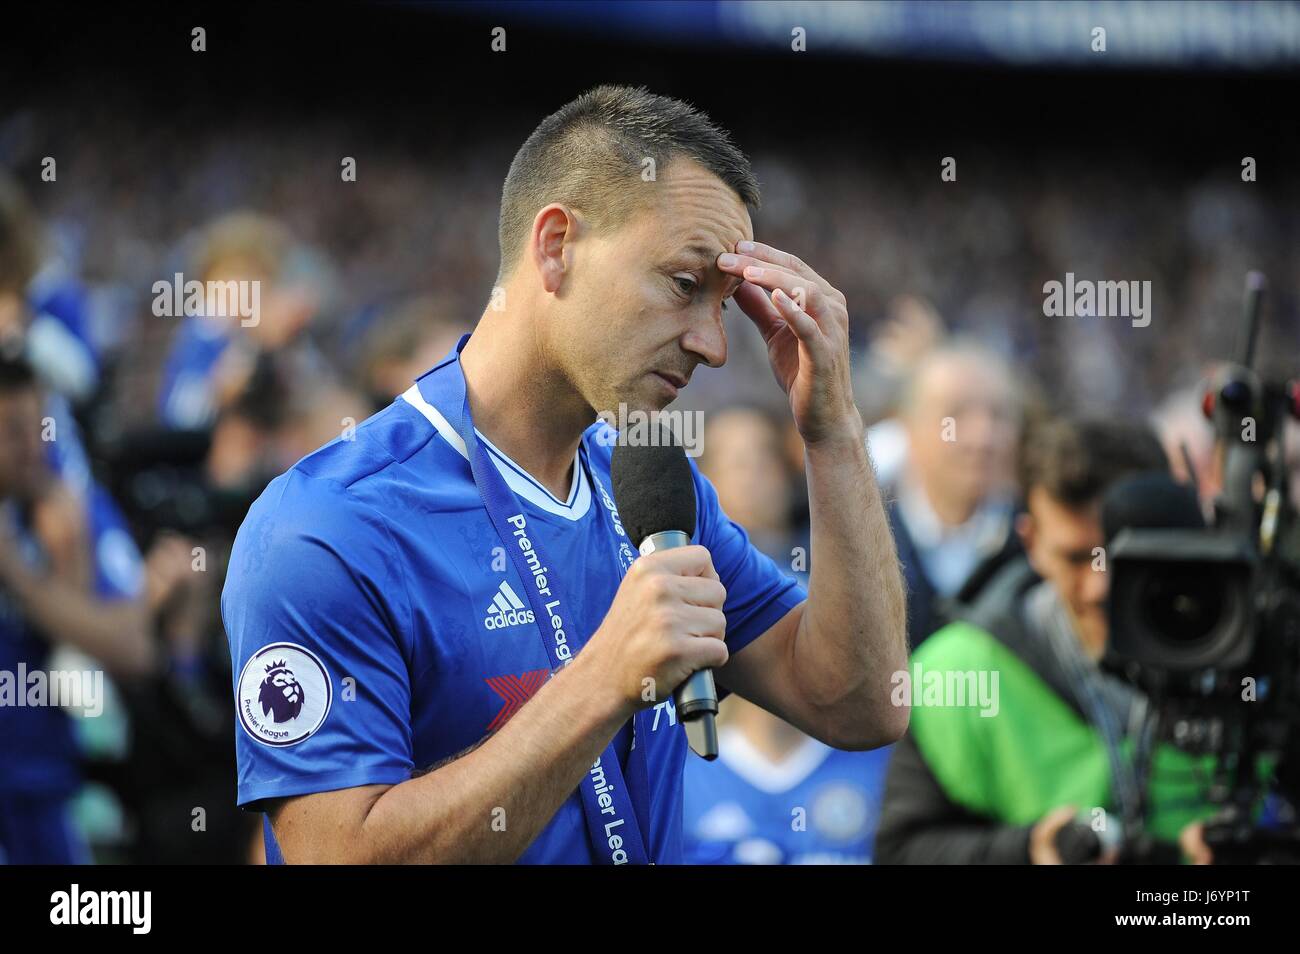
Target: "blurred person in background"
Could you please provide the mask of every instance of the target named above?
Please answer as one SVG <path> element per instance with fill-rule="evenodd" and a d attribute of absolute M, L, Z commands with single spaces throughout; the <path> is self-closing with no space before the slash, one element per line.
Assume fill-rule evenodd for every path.
<path fill-rule="evenodd" d="M 100 383 L 100 361 L 88 327 L 87 291 L 50 252 L 46 234 L 20 187 L 0 169 L 0 340 L 25 335 L 30 359 L 48 385 L 75 404 L 89 399 Z"/>
<path fill-rule="evenodd" d="M 688 754 L 685 773 L 683 823 L 686 862 L 698 864 L 869 864 L 889 750 L 843 751 L 831 748 L 749 701 L 733 695 L 722 702 L 718 758 L 712 763 Z M 796 473 L 787 465 L 780 419 L 758 407 L 735 406 L 710 415 L 704 434 L 701 470 L 712 481 L 728 517 L 745 528 L 752 543 L 803 583 L 807 578 L 807 566 L 795 547 L 808 545 L 791 534 L 790 519 Z M 671 702 L 665 702 L 656 714 L 661 719 L 676 719 Z"/>
<path fill-rule="evenodd" d="M 54 420 L 60 439 L 46 443 L 45 453 L 76 508 L 82 506 L 91 491 L 91 467 L 72 405 L 87 400 L 100 384 L 99 360 L 87 327 L 85 290 L 48 254 L 47 235 L 19 186 L 0 171 L 0 347 L 22 351 L 43 385 L 44 414 Z"/>
<path fill-rule="evenodd" d="M 438 362 L 471 327 L 456 316 L 454 303 L 440 296 L 430 295 L 404 301 L 392 308 L 381 311 L 365 338 L 357 370 L 359 385 L 376 413 L 409 387 L 409 383 Z"/>
<path fill-rule="evenodd" d="M 215 492 L 240 495 L 250 503 L 275 475 L 284 471 L 301 458 L 335 439 L 352 439 L 357 424 L 370 413 L 364 396 L 329 376 L 296 376 L 291 365 L 263 359 L 238 393 L 230 397 L 218 415 L 203 468 L 206 481 Z"/>
<path fill-rule="evenodd" d="M 1014 530 L 1013 466 L 1023 418 L 1023 403 L 1009 365 L 994 352 L 972 343 L 947 343 L 929 351 L 917 363 L 902 395 L 899 416 L 907 442 L 906 460 L 896 482 L 888 511 L 908 587 L 908 634 L 913 650 L 943 622 L 943 601 L 956 597 L 973 575 L 1010 560 L 1020 548 Z"/>
<path fill-rule="evenodd" d="M 1055 836 L 1079 818 L 1091 823 L 1096 808 L 1122 820 L 1140 808 L 1132 754 L 1145 725 L 1146 699 L 1136 688 L 1098 667 L 1109 635 L 1106 608 L 1108 575 L 1096 559 L 1105 543 L 1100 504 L 1107 489 L 1127 475 L 1168 471 L 1167 458 L 1150 426 L 1109 419 L 1061 418 L 1029 430 L 1020 463 L 1028 510 L 1016 519 L 1027 557 L 1007 564 L 955 621 L 932 636 L 912 655 L 913 673 L 998 673 L 991 708 L 950 700 L 926 706 L 921 685 L 911 684 L 912 719 L 909 733 L 893 749 L 877 843 L 877 860 L 883 863 L 1061 863 Z M 1153 752 L 1146 830 L 1166 848 L 1166 861 L 1177 860 L 1177 840 L 1212 811 L 1207 802 L 1205 765 L 1161 744 Z"/>
<path fill-rule="evenodd" d="M 784 442 L 784 421 L 760 406 L 725 406 L 709 415 L 704 429 L 700 467 L 714 484 L 721 500 L 730 503 L 732 509 L 726 511 L 734 522 L 743 527 L 752 544 L 803 582 L 807 579 L 807 562 L 798 562 L 794 547 L 807 544 L 792 532 L 790 520 L 797 476 L 787 461 Z"/>
<path fill-rule="evenodd" d="M 88 775 L 108 786 L 121 804 L 129 837 L 122 860 L 146 864 L 225 864 L 245 862 L 258 826 L 233 805 L 234 740 L 229 729 L 234 710 L 229 696 L 230 670 L 217 603 L 230 544 L 218 528 L 186 535 L 166 530 L 156 535 L 145 559 L 146 597 L 161 662 L 150 678 L 133 680 L 121 686 L 122 701 L 129 718 L 129 735 L 124 758 L 100 758 L 88 767 Z"/>
<path fill-rule="evenodd" d="M 102 666 L 110 674 L 136 678 L 153 671 L 157 661 L 148 629 L 139 554 L 115 506 L 102 489 L 93 485 L 82 510 L 67 503 L 68 490 L 51 470 L 42 437 L 51 422 L 43 416 L 44 398 L 34 370 L 23 357 L 0 352 L 0 679 L 8 683 L 10 697 L 0 704 L 0 859 L 13 863 L 71 863 L 89 860 L 86 850 L 68 815 L 69 802 L 81 785 L 78 748 L 71 717 L 48 696 L 32 698 L 33 674 L 51 669 L 55 647 L 75 650 L 88 658 L 85 669 Z M 90 715 L 103 702 L 102 695 L 83 706 Z M 42 507 L 43 502 L 63 495 L 65 502 L 55 507 Z"/>
<path fill-rule="evenodd" d="M 258 315 L 252 316 L 189 314 L 182 318 L 166 363 L 159 400 L 159 416 L 167 426 L 178 429 L 210 428 L 219 411 L 247 389 L 248 383 L 268 361 L 292 361 L 299 376 L 323 369 L 324 363 L 303 333 L 321 306 L 321 292 L 311 276 L 294 271 L 296 244 L 288 231 L 277 219 L 258 213 L 237 211 L 215 221 L 203 233 L 195 259 L 195 274 L 183 276 L 204 283 L 258 283 Z"/>
<path fill-rule="evenodd" d="M 869 448 L 878 479 L 883 486 L 892 488 L 907 458 L 907 429 L 898 416 L 900 400 L 919 363 L 943 342 L 947 334 L 942 317 L 927 299 L 912 295 L 898 295 L 889 304 L 885 319 L 873 336 L 869 348 L 855 366 L 855 390 L 866 422 Z"/>
<path fill-rule="evenodd" d="M 1208 382 L 1203 380 L 1192 386 L 1175 390 L 1159 403 L 1152 415 L 1152 421 L 1170 462 L 1171 471 L 1178 483 L 1195 483 L 1204 515 L 1211 516 L 1214 497 L 1222 490 L 1217 460 L 1215 427 L 1204 415 L 1202 400 Z"/>
<path fill-rule="evenodd" d="M 181 277 L 225 288 L 257 284 L 257 315 L 188 314 L 181 318 L 164 368 L 158 410 L 165 427 L 209 433 L 211 439 L 203 463 L 203 478 L 215 491 L 254 498 L 271 478 L 326 442 L 344 435 L 368 414 L 364 398 L 342 385 L 307 333 L 324 300 L 322 277 L 305 264 L 307 256 L 279 220 L 261 213 L 237 212 L 219 218 L 204 230 L 194 257 L 194 275 Z M 233 299 L 220 298 L 220 304 L 227 307 Z M 205 307 L 218 301 L 204 296 Z"/>

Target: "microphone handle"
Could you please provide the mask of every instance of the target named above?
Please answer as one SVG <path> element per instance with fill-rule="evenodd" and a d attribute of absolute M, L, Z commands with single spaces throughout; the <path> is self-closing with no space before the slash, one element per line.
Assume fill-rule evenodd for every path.
<path fill-rule="evenodd" d="M 674 705 L 677 718 L 686 726 L 690 746 L 696 753 L 707 760 L 713 760 L 718 755 L 716 725 L 718 699 L 712 669 L 702 669 L 693 673 L 674 691 Z M 647 537 L 640 545 L 639 552 L 643 555 L 659 551 L 690 545 L 689 535 L 681 531 L 661 531 Z"/>

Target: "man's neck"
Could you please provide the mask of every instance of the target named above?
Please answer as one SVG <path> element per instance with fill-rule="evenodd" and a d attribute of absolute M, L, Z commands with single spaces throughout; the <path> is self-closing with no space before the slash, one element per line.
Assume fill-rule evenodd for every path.
<path fill-rule="evenodd" d="M 558 369 L 554 368 L 532 332 L 532 325 L 518 315 L 487 309 L 461 355 L 471 413 L 477 430 L 561 501 L 567 498 L 573 480 L 572 466 L 583 431 L 595 420 L 595 414 Z"/>

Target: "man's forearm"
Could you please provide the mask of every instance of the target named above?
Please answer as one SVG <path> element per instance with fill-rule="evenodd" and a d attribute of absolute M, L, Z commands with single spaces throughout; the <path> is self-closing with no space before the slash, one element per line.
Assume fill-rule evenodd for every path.
<path fill-rule="evenodd" d="M 891 531 L 866 448 L 861 422 L 857 420 L 840 440 L 807 447 L 807 468 L 811 522 L 810 594 L 796 636 L 793 665 L 800 687 L 818 708 L 830 713 L 840 725 L 838 736 L 862 743 L 882 744 L 900 736 L 907 726 L 907 709 L 890 704 L 890 674 L 907 666 L 905 589 Z"/>
<path fill-rule="evenodd" d="M 156 653 L 143 604 L 138 600 L 105 601 L 88 595 L 76 586 L 53 575 L 39 575 L 15 563 L 5 567 L 3 582 L 16 598 L 25 616 L 37 629 L 56 642 L 73 647 L 93 657 L 115 674 L 129 676 L 145 675 L 156 666 Z"/>
<path fill-rule="evenodd" d="M 594 690 L 578 654 L 573 663 L 550 679 L 501 729 L 473 751 L 426 774 L 389 788 L 374 804 L 362 825 L 361 840 L 366 861 L 430 863 L 507 863 L 515 861 L 544 828 L 582 780 L 623 723 L 631 716 L 612 692 Z"/>

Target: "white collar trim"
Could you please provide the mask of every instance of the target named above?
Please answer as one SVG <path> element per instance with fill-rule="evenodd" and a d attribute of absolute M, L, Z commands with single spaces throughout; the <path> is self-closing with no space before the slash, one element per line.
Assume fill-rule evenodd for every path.
<path fill-rule="evenodd" d="M 807 779 L 828 758 L 831 748 L 810 736 L 779 763 L 774 763 L 754 746 L 737 728 L 731 727 L 723 731 L 718 745 L 720 758 L 733 772 L 758 789 L 768 794 L 780 794 L 790 790 Z"/>
<path fill-rule="evenodd" d="M 580 457 L 580 452 L 575 454 L 573 469 L 573 479 L 567 501 L 561 501 L 493 444 L 476 428 L 475 433 L 487 449 L 489 457 L 511 490 L 518 496 L 546 512 L 575 521 L 584 516 L 590 507 L 591 491 Z M 464 441 L 443 415 L 425 399 L 415 384 L 400 396 L 424 416 L 433 426 L 441 437 L 467 461 L 468 455 Z"/>

